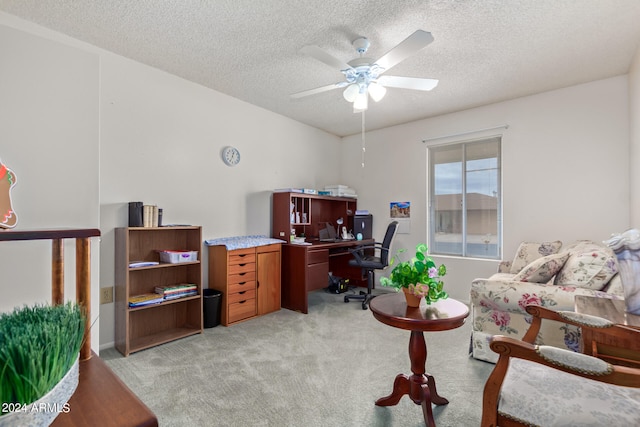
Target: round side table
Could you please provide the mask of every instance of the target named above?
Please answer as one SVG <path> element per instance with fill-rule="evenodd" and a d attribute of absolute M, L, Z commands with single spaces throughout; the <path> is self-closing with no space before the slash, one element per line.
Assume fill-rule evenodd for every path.
<path fill-rule="evenodd" d="M 405 299 L 402 293 L 377 296 L 370 301 L 370 309 L 377 320 L 390 326 L 411 331 L 409 346 L 409 353 L 412 375 L 400 374 L 396 376 L 391 394 L 376 401 L 377 406 L 389 406 L 396 405 L 404 394 L 409 395 L 413 402 L 422 406 L 425 423 L 430 427 L 435 427 L 431 404 L 442 405 L 449 403 L 447 399 L 437 393 L 434 377 L 426 372 L 427 349 L 423 331 L 439 331 L 455 329 L 463 325 L 469 313 L 468 306 L 454 299 L 449 298 L 415 308 L 407 307 Z"/>

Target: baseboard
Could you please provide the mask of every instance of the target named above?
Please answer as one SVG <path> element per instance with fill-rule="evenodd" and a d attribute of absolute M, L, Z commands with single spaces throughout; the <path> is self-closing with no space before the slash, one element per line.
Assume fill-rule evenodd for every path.
<path fill-rule="evenodd" d="M 115 342 L 111 341 L 113 342 L 105 343 L 100 345 L 99 348 L 100 351 L 112 348 L 116 347 L 115 346 Z"/>

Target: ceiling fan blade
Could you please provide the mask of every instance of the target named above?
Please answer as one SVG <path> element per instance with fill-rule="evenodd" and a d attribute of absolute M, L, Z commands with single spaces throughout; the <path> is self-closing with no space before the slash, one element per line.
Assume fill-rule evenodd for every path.
<path fill-rule="evenodd" d="M 295 99 L 301 98 L 307 96 L 343 87 L 347 85 L 347 82 L 339 82 L 336 83 L 320 87 L 295 93 L 290 95 L 290 98 Z"/>
<path fill-rule="evenodd" d="M 383 86 L 388 87 L 400 88 L 417 90 L 428 91 L 436 87 L 439 81 L 436 79 L 430 79 L 406 77 L 392 76 L 383 75 L 377 79 L 377 83 Z"/>
<path fill-rule="evenodd" d="M 431 43 L 434 39 L 430 32 L 427 32 L 422 30 L 418 30 L 403 41 L 380 58 L 374 63 L 383 68 L 383 72 L 387 71 L 391 68 L 410 56 L 416 53 Z"/>
<path fill-rule="evenodd" d="M 315 45 L 309 45 L 302 48 L 301 52 L 318 60 L 328 65 L 333 68 L 341 71 L 351 69 L 351 66 L 345 62 L 336 58 L 317 46 Z"/>

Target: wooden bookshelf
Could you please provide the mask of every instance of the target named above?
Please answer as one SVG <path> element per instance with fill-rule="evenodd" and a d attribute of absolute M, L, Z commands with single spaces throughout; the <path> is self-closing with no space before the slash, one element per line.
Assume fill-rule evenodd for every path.
<path fill-rule="evenodd" d="M 202 243 L 201 226 L 181 226 L 179 227 L 132 227 L 116 229 L 116 280 L 115 293 L 116 315 L 116 347 L 125 357 L 131 353 L 169 342 L 181 338 L 203 332 L 202 277 L 201 255 Z M 198 295 L 185 297 L 150 305 L 138 307 L 129 307 L 128 301 L 131 296 L 154 292 L 156 286 L 176 285 L 183 283 L 191 283 L 197 285 Z M 160 250 L 198 251 L 198 260 L 173 264 L 167 263 L 133 268 L 128 266 L 134 261 L 147 261 L 160 262 L 159 255 Z"/>

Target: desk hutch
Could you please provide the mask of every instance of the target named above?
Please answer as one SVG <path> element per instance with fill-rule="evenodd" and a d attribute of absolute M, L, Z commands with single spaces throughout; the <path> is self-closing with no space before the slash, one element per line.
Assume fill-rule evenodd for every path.
<path fill-rule="evenodd" d="M 366 279 L 361 270 L 348 265 L 349 260 L 353 258 L 348 249 L 363 244 L 370 244 L 375 240 L 369 239 L 360 241 L 352 240 L 329 242 L 321 242 L 319 238 L 320 230 L 325 228 L 327 223 L 337 227 L 340 217 L 348 230 L 353 229 L 353 220 L 357 207 L 356 198 L 328 196 L 288 192 L 274 192 L 273 196 L 272 237 L 288 241 L 292 228 L 298 236 L 304 234 L 308 244 L 304 245 L 292 243 L 284 244 L 282 250 L 282 307 L 307 313 L 308 309 L 307 292 L 328 287 L 328 277 L 329 271 L 335 276 L 349 279 L 349 285 L 367 287 Z"/>

